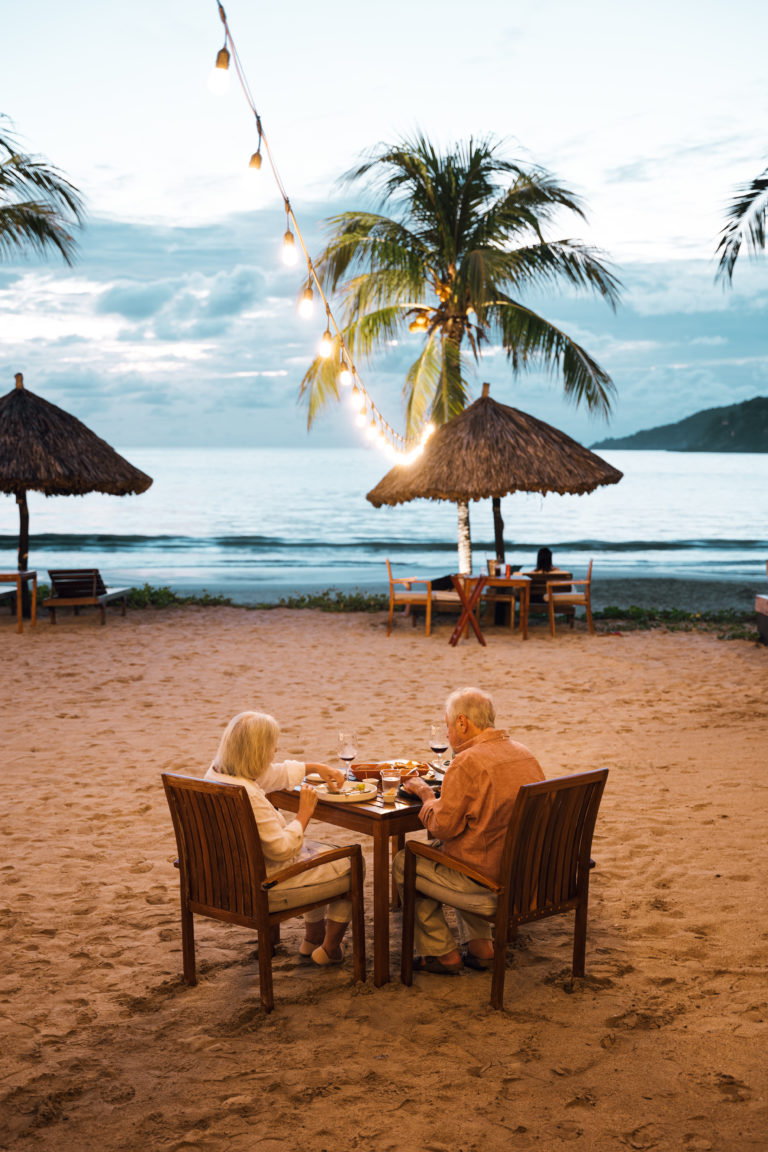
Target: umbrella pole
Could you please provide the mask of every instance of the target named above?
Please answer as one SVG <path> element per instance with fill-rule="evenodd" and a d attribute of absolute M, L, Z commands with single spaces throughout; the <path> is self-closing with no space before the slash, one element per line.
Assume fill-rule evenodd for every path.
<path fill-rule="evenodd" d="M 458 547 L 459 573 L 472 574 L 471 537 L 468 502 L 460 500 L 457 504 L 458 518 Z"/>
<path fill-rule="evenodd" d="M 29 535 L 29 513 L 25 489 L 19 489 L 16 494 L 16 500 L 19 510 L 18 571 L 26 571 L 28 567 Z M 30 618 L 31 613 L 29 589 L 26 581 L 23 581 L 21 590 L 22 602 L 22 614 L 24 618 Z"/>
<path fill-rule="evenodd" d="M 504 528 L 504 524 L 501 513 L 501 502 L 500 497 L 493 497 L 492 501 L 495 545 L 495 553 L 498 560 L 505 561 Z"/>

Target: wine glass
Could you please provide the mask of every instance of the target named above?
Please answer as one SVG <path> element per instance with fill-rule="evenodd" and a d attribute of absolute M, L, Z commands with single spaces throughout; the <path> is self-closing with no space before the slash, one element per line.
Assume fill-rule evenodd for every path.
<path fill-rule="evenodd" d="M 347 729 L 339 731 L 338 746 L 338 755 L 340 760 L 345 764 L 347 781 L 351 779 L 350 774 L 350 767 L 357 754 L 357 736 L 354 730 Z"/>
<path fill-rule="evenodd" d="M 436 766 L 443 771 L 445 766 L 442 758 L 449 747 L 449 740 L 446 726 L 444 721 L 440 721 L 430 725 L 429 745 L 436 756 Z"/>

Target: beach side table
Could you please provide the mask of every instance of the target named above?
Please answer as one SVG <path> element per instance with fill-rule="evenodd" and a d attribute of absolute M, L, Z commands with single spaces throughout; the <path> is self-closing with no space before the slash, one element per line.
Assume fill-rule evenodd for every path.
<path fill-rule="evenodd" d="M 37 570 L 28 570 L 9 573 L 0 573 L 0 583 L 16 583 L 16 591 L 17 633 L 23 633 L 22 603 L 22 588 L 25 583 L 32 581 L 31 607 L 30 625 L 35 627 L 36 621 L 37 577 Z"/>
<path fill-rule="evenodd" d="M 529 608 L 530 580 L 527 576 L 496 577 L 488 575 L 482 575 L 475 577 L 463 575 L 452 575 L 451 579 L 463 607 L 459 620 L 449 640 L 451 646 L 456 646 L 467 625 L 471 625 L 480 644 L 486 647 L 486 641 L 476 617 L 475 612 L 485 588 L 512 589 L 519 590 L 520 594 L 519 620 L 522 640 L 527 640 L 527 635 Z M 514 618 L 514 606 L 511 610 Z"/>

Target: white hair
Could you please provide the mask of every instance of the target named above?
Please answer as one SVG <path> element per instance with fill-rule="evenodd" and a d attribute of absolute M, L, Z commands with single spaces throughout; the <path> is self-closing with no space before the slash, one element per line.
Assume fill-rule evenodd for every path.
<path fill-rule="evenodd" d="M 222 736 L 212 766 L 221 773 L 257 781 L 271 764 L 277 745 L 280 729 L 277 721 L 270 714 L 248 711 L 236 715 L 228 724 Z"/>
<path fill-rule="evenodd" d="M 450 694 L 446 701 L 445 709 L 448 722 L 453 724 L 459 715 L 463 715 L 478 729 L 486 729 L 494 726 L 496 716 L 494 703 L 490 695 L 474 687 L 465 687 Z"/>

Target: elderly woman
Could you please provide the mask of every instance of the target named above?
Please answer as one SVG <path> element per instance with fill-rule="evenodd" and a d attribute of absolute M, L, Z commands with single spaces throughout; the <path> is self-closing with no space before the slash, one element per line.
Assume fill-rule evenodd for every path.
<path fill-rule="evenodd" d="M 319 763 L 305 763 L 293 760 L 273 764 L 280 726 L 271 715 L 250 711 L 238 714 L 228 724 L 205 779 L 245 786 L 248 793 L 257 825 L 268 875 L 328 848 L 307 840 L 304 834 L 319 799 L 310 784 L 301 784 L 298 813 L 289 821 L 268 801 L 267 792 L 300 784 L 308 772 L 318 773 L 331 787 L 340 786 L 344 778 L 342 770 Z M 342 963 L 341 942 L 351 917 L 351 901 L 347 898 L 331 899 L 348 890 L 349 860 L 338 860 L 322 865 L 308 874 L 280 882 L 269 892 L 270 909 L 288 908 L 328 895 L 329 905 L 304 913 L 305 937 L 299 949 L 300 961 L 321 966 Z"/>

